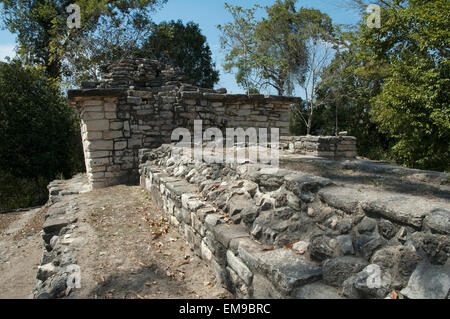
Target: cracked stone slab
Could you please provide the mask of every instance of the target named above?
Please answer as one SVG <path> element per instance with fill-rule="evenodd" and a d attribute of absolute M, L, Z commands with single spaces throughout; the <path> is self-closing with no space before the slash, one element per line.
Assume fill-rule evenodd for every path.
<path fill-rule="evenodd" d="M 52 233 L 57 232 L 63 228 L 71 223 L 71 220 L 64 218 L 48 218 L 45 222 L 43 226 L 43 229 L 45 233 Z"/>
<path fill-rule="evenodd" d="M 425 217 L 424 221 L 424 225 L 434 231 L 443 234 L 450 234 L 450 209 L 441 208 L 437 208 L 437 209 L 432 210 L 429 215 Z"/>
<path fill-rule="evenodd" d="M 333 207 L 344 211 L 350 214 L 355 214 L 359 212 L 359 204 L 367 200 L 368 196 L 366 192 L 361 192 L 355 189 L 344 187 L 331 186 L 322 189 L 318 192 L 320 199 L 324 202 Z"/>
<path fill-rule="evenodd" d="M 424 217 L 429 214 L 434 207 L 430 207 L 430 203 L 425 200 L 421 200 L 411 197 L 397 197 L 392 196 L 384 198 L 380 197 L 368 200 L 362 203 L 362 208 L 367 212 L 376 214 L 403 224 L 409 225 L 417 228 L 421 228 Z"/>
<path fill-rule="evenodd" d="M 232 251 L 228 250 L 226 255 L 228 264 L 238 275 L 248 286 L 251 283 L 253 276 L 252 272 L 249 269 L 245 264 L 240 258 L 236 257 Z"/>
<path fill-rule="evenodd" d="M 450 287 L 450 265 L 433 265 L 422 261 L 417 267 L 410 277 L 407 287 L 400 291 L 402 294 L 411 299 L 441 299 L 448 298 Z"/>
<path fill-rule="evenodd" d="M 322 277 L 322 269 L 314 263 L 308 261 L 302 256 L 300 256 L 293 251 L 288 249 L 278 249 L 276 250 L 266 252 L 260 256 L 261 267 L 267 271 L 270 279 L 282 290 L 287 294 L 291 293 L 293 289 L 318 280 Z"/>

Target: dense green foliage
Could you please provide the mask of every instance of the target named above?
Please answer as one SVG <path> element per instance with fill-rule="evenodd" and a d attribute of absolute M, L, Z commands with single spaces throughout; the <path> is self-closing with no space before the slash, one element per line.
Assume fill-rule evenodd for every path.
<path fill-rule="evenodd" d="M 328 107 L 348 114 L 344 128 L 359 139 L 361 153 L 367 156 L 388 159 L 413 167 L 437 170 L 450 170 L 450 143 L 449 68 L 450 3 L 445 0 L 425 1 L 409 0 L 401 1 L 381 1 L 381 28 L 368 28 L 364 21 L 360 23 L 356 31 L 344 34 L 345 50 L 336 55 L 334 60 L 326 70 L 324 77 L 328 80 L 322 82 L 318 92 L 323 95 L 330 92 L 335 96 L 332 102 L 327 103 Z"/>
<path fill-rule="evenodd" d="M 149 24 L 152 11 L 159 5 L 166 2 L 166 0 L 104 0 L 98 1 L 82 0 L 1 0 L 3 21 L 7 28 L 18 37 L 19 54 L 27 64 L 45 66 L 48 75 L 53 78 L 72 76 L 76 73 L 88 69 L 86 65 L 80 64 L 93 53 L 92 49 L 102 45 L 106 45 L 105 49 L 119 46 L 134 39 L 133 35 L 141 35 L 141 31 L 145 25 Z M 81 28 L 74 28 L 70 29 L 67 25 L 68 14 L 65 9 L 71 4 L 79 5 L 81 12 Z"/>
<path fill-rule="evenodd" d="M 38 68 L 22 66 L 20 62 L 14 61 L 10 63 L 0 63 L 0 135 L 2 139 L 0 146 L 0 178 L 9 180 L 8 184 L 3 184 L 2 187 L 5 191 L 14 181 L 26 179 L 31 183 L 35 183 L 35 194 L 42 194 L 42 183 L 46 183 L 58 176 L 69 177 L 82 168 L 80 158 L 76 154 L 80 153 L 79 134 L 75 112 L 69 107 L 58 86 L 54 81 L 48 79 L 44 71 Z M 2 195 L 1 205 L 5 205 L 9 200 Z M 45 199 L 37 195 L 38 201 Z M 17 188 L 16 192 L 24 191 Z"/>
<path fill-rule="evenodd" d="M 374 159 L 388 160 L 412 167 L 436 170 L 450 170 L 450 138 L 449 75 L 450 3 L 446 0 L 386 0 L 380 1 L 348 0 L 361 10 L 361 22 L 353 29 L 333 25 L 328 16 L 315 9 L 296 8 L 296 0 L 277 0 L 274 5 L 266 8 L 267 18 L 256 19 L 257 6 L 247 9 L 237 6 L 226 5 L 234 21 L 219 27 L 222 31 L 222 45 L 227 51 L 225 70 L 236 70 L 236 80 L 244 89 L 259 89 L 265 84 L 273 87 L 281 94 L 292 94 L 294 80 L 305 90 L 304 103 L 293 108 L 291 130 L 293 134 L 324 134 L 333 135 L 343 130 L 358 138 L 359 150 L 361 155 Z M 369 15 L 365 10 L 368 4 L 376 2 L 381 7 L 381 27 L 370 28 L 367 22 Z"/>
<path fill-rule="evenodd" d="M 206 41 L 206 37 L 202 34 L 198 24 L 191 22 L 184 25 L 181 20 L 177 20 L 153 25 L 151 34 L 145 39 L 139 54 L 141 56 L 155 58 L 163 62 L 179 67 L 193 82 L 196 85 L 207 88 L 211 88 L 219 81 L 219 74 L 215 67 L 211 57 L 212 53 Z"/>

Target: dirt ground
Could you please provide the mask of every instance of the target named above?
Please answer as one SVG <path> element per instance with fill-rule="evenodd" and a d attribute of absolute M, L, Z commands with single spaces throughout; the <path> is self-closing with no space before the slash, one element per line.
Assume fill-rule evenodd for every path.
<path fill-rule="evenodd" d="M 42 254 L 42 239 L 39 232 L 42 228 L 43 221 L 46 209 L 42 208 L 23 212 L 0 214 L 0 298 L 22 299 L 29 298 L 36 279 L 37 268 L 39 264 Z"/>
<path fill-rule="evenodd" d="M 110 298 L 157 299 L 180 298 L 186 299 L 201 298 L 231 298 L 230 294 L 217 283 L 211 270 L 203 261 L 192 252 L 175 227 L 169 225 L 162 212 L 152 201 L 148 194 L 141 187 L 120 185 L 87 193 L 67 196 L 67 203 L 74 200 L 79 208 L 77 226 L 72 236 L 82 238 L 82 243 L 76 250 L 77 263 L 81 270 L 81 288 L 73 290 L 67 298 Z M 36 281 L 36 275 L 43 249 L 40 233 L 47 208 L 24 212 L 0 215 L 0 298 L 29 298 Z"/>
<path fill-rule="evenodd" d="M 81 289 L 74 290 L 67 298 L 135 298 L 139 299 L 162 298 L 227 298 L 231 296 L 216 282 L 213 274 L 207 265 L 190 250 L 176 228 L 169 225 L 162 212 L 152 201 L 148 194 L 141 187 L 120 185 L 79 195 L 77 201 L 79 208 L 79 227 L 74 235 L 86 238 L 85 244 L 77 254 L 78 264 L 81 269 Z"/>

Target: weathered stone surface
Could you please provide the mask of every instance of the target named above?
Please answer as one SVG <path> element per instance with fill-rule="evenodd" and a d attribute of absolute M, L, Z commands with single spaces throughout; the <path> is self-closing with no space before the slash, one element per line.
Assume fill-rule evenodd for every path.
<path fill-rule="evenodd" d="M 309 203 L 313 201 L 317 192 L 322 188 L 330 185 L 334 183 L 330 180 L 322 177 L 304 174 L 293 174 L 285 177 L 287 189 L 291 191 L 298 196 L 304 201 Z"/>
<path fill-rule="evenodd" d="M 324 282 L 330 285 L 337 287 L 341 286 L 344 281 L 349 278 L 352 274 L 357 273 L 367 266 L 368 262 L 364 259 L 355 257 L 345 256 L 347 257 L 339 257 L 325 261 L 322 268 L 323 274 L 323 278 Z"/>
<path fill-rule="evenodd" d="M 232 251 L 228 250 L 226 255 L 227 257 L 227 262 L 230 267 L 235 271 L 244 282 L 248 285 L 251 283 L 253 277 L 252 273 L 240 258 L 236 257 Z"/>
<path fill-rule="evenodd" d="M 38 280 L 45 281 L 50 277 L 57 273 L 57 267 L 55 267 L 52 263 L 48 263 L 38 267 L 37 278 Z"/>
<path fill-rule="evenodd" d="M 394 237 L 397 231 L 397 227 L 391 222 L 387 220 L 383 219 L 380 219 L 378 222 L 378 229 L 380 234 L 384 237 L 388 239 L 390 239 Z"/>
<path fill-rule="evenodd" d="M 391 276 L 388 272 L 383 269 L 378 265 L 374 264 L 371 264 L 366 267 L 359 273 L 354 281 L 354 287 L 359 291 L 365 295 L 380 298 L 384 298 L 390 291 L 392 280 Z"/>
<path fill-rule="evenodd" d="M 315 264 L 306 260 L 303 256 L 296 255 L 292 250 L 282 249 L 276 249 L 278 250 L 269 251 L 260 256 L 261 263 L 261 267 L 266 270 L 273 283 L 279 287 L 283 291 L 288 294 L 295 288 L 318 280 L 322 274 L 321 268 Z"/>
<path fill-rule="evenodd" d="M 315 283 L 308 284 L 296 289 L 293 294 L 293 297 L 297 299 L 341 299 L 343 298 L 339 293 L 337 289 L 324 284 L 319 282 L 313 282 Z"/>
<path fill-rule="evenodd" d="M 442 208 L 438 208 L 433 210 L 425 217 L 424 222 L 425 227 L 429 228 L 430 229 L 435 232 L 443 234 L 450 234 L 450 210 L 448 209 Z"/>
<path fill-rule="evenodd" d="M 448 298 L 450 289 L 450 268 L 448 265 L 438 266 L 424 262 L 419 264 L 410 277 L 407 287 L 401 290 L 401 294 L 411 299 L 443 299 Z"/>
<path fill-rule="evenodd" d="M 322 201 L 335 208 L 340 209 L 350 214 L 358 213 L 359 209 L 359 204 L 366 199 L 366 195 L 362 192 L 360 192 L 354 189 L 342 187 L 327 187 L 322 189 L 318 193 Z"/>
<path fill-rule="evenodd" d="M 278 291 L 270 281 L 265 278 L 267 277 L 257 274 L 255 274 L 253 280 L 253 293 L 252 297 L 256 299 L 281 299 L 285 297 Z"/>
<path fill-rule="evenodd" d="M 68 219 L 54 218 L 50 218 L 46 220 L 43 226 L 43 228 L 44 232 L 48 234 L 57 232 L 69 224 L 70 224 L 70 220 Z"/>
<path fill-rule="evenodd" d="M 337 239 L 337 243 L 340 250 L 343 255 L 352 255 L 355 253 L 353 243 L 352 236 L 348 235 L 342 235 L 335 238 Z"/>
<path fill-rule="evenodd" d="M 375 250 L 381 247 L 385 244 L 385 240 L 377 233 L 373 233 L 375 234 L 363 234 L 358 236 L 357 241 L 357 247 L 359 252 L 364 256 L 368 258 L 372 255 Z"/>
<path fill-rule="evenodd" d="M 359 233 L 368 233 L 372 232 L 376 229 L 377 225 L 377 224 L 376 220 L 368 217 L 364 217 L 360 223 L 359 223 L 357 228 Z"/>
<path fill-rule="evenodd" d="M 215 238 L 223 245 L 228 248 L 231 240 L 237 238 L 248 237 L 250 236 L 248 232 L 245 228 L 240 225 L 229 225 L 223 224 L 215 227 L 213 231 L 214 233 Z"/>
<path fill-rule="evenodd" d="M 141 166 L 145 178 L 155 179 L 144 185 L 159 183 L 149 172 L 157 169 L 168 172 L 156 188 L 164 206 L 173 193 L 165 186 L 185 187 L 184 178 L 202 193 L 198 195 L 181 194 L 179 200 L 181 206 L 193 211 L 189 216 L 193 234 L 185 234 L 190 243 L 198 246 L 198 254 L 216 268 L 218 276 L 225 276 L 224 281 L 236 297 L 280 298 L 337 298 L 342 296 L 350 298 L 385 298 L 393 289 L 399 291 L 406 286 L 411 275 L 421 261 L 444 265 L 447 261 L 450 248 L 447 235 L 439 231 L 427 221 L 435 205 L 429 205 L 423 214 L 405 210 L 415 206 L 402 205 L 404 197 L 383 196 L 388 193 L 370 190 L 345 189 L 341 192 L 338 186 L 328 185 L 328 181 L 287 170 L 281 170 L 275 173 L 257 164 L 223 165 L 196 163 L 191 166 L 182 158 L 176 158 L 169 154 L 161 153 L 155 157 L 147 156 L 150 162 Z M 247 209 L 258 217 L 244 222 L 242 216 Z M 180 217 L 180 227 L 184 230 L 189 227 L 189 221 Z M 169 180 L 172 174 L 179 174 L 179 181 Z M 203 214 L 200 202 L 205 203 L 207 209 Z M 256 291 L 257 286 L 268 291 Z"/>
<path fill-rule="evenodd" d="M 305 253 L 307 250 L 310 243 L 308 242 L 303 241 L 299 241 L 294 244 L 293 243 L 292 249 L 293 249 L 300 253 Z"/>
<path fill-rule="evenodd" d="M 321 235 L 323 236 L 318 236 L 313 239 L 312 240 L 308 248 L 311 258 L 321 261 L 332 257 L 336 255 L 336 249 L 334 244 L 331 238 L 326 236 Z"/>
<path fill-rule="evenodd" d="M 430 210 L 429 204 L 425 201 L 415 200 L 413 198 L 401 197 L 391 197 L 389 198 L 381 198 L 371 199 L 363 203 L 362 204 L 363 209 L 368 212 L 380 215 L 392 220 L 419 228 L 422 226 L 423 218 L 427 215 Z"/>
<path fill-rule="evenodd" d="M 447 236 L 441 235 L 432 234 L 428 233 L 414 232 L 408 236 L 409 239 L 406 243 L 414 246 L 418 252 L 420 254 L 426 257 L 431 263 L 436 264 L 445 264 L 448 259 L 450 252 L 450 240 Z"/>

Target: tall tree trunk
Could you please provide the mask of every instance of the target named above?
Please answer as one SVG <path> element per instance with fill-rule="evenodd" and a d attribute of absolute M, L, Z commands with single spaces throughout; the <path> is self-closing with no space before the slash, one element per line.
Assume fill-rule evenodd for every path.
<path fill-rule="evenodd" d="M 312 122 L 313 114 L 313 109 L 312 107 L 308 117 L 307 128 L 307 135 L 310 135 L 311 131 Z"/>

